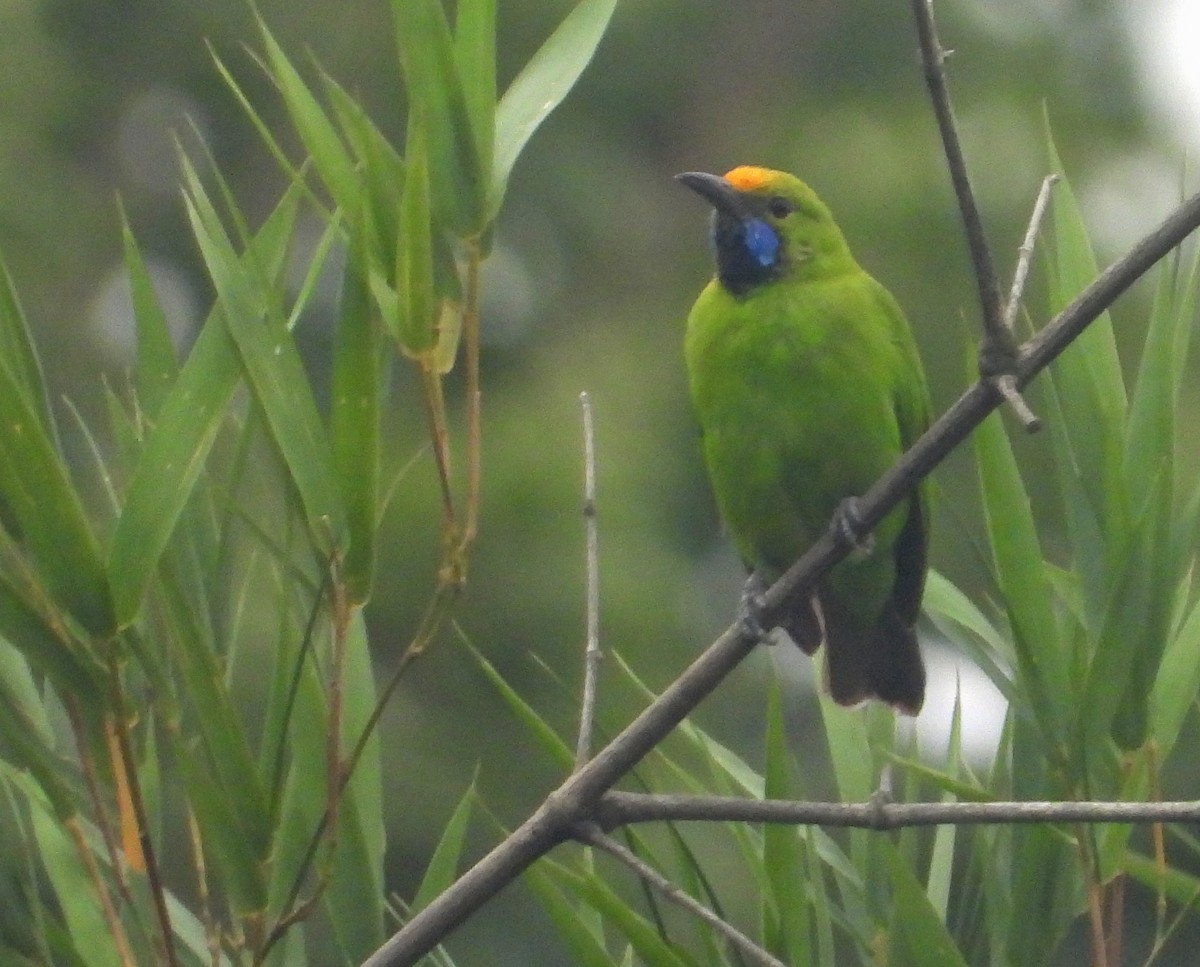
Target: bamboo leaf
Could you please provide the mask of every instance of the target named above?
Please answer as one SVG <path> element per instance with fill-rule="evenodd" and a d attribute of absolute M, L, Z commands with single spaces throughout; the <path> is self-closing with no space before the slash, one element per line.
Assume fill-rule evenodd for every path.
<path fill-rule="evenodd" d="M 17 576 L 0 573 L 0 635 L 20 650 L 24 658 L 39 675 L 46 675 L 63 693 L 77 696 L 85 708 L 98 707 L 108 693 L 104 684 L 105 670 L 86 644 L 77 640 L 72 633 L 71 627 L 52 614 L 45 614 L 36 604 L 47 605 L 45 592 L 19 580 Z"/>
<path fill-rule="evenodd" d="M 361 189 L 361 177 L 335 126 L 260 17 L 259 26 L 266 49 L 270 72 L 282 96 L 289 115 L 303 144 L 331 195 L 344 211 L 356 207 Z"/>
<path fill-rule="evenodd" d="M 585 967 L 613 967 L 615 962 L 599 940 L 587 927 L 578 909 L 570 903 L 540 863 L 531 867 L 523 874 L 522 882 L 529 886 L 538 899 L 570 954 L 570 963 Z"/>
<path fill-rule="evenodd" d="M 344 516 L 330 460 L 330 449 L 302 360 L 285 319 L 268 301 L 261 282 L 256 284 L 249 266 L 242 263 L 209 207 L 204 204 L 203 189 L 193 178 L 187 207 L 192 227 L 216 289 L 223 319 L 237 347 L 241 364 L 303 507 L 314 546 L 325 557 L 345 544 Z"/>
<path fill-rule="evenodd" d="M 591 60 L 607 28 L 617 0 L 580 0 L 523 68 L 505 92 L 497 108 L 495 120 L 496 142 L 487 209 L 489 222 L 498 215 L 515 162 L 531 137 L 546 118 L 565 98 Z"/>
<path fill-rule="evenodd" d="M 480 171 L 486 173 L 491 171 L 494 138 L 497 91 L 496 84 L 496 0 L 462 0 L 457 4 L 454 36 L 454 51 L 457 70 L 461 79 L 466 107 L 475 139 Z"/>
<path fill-rule="evenodd" d="M 114 610 L 100 546 L 48 428 L 34 406 L 28 389 L 7 365 L 7 360 L 0 360 L 0 497 L 19 529 L 40 577 L 61 608 L 93 634 L 100 637 L 111 635 L 115 628 Z"/>
<path fill-rule="evenodd" d="M 1089 326 L 1051 367 L 1063 414 L 1063 431 L 1069 440 L 1075 472 L 1106 541 L 1122 542 L 1127 531 L 1130 512 L 1122 467 L 1127 398 L 1110 317 L 1105 313 Z M 1055 312 L 1068 305 L 1099 273 L 1076 199 L 1064 174 L 1047 124 L 1047 139 L 1051 168 L 1061 176 L 1052 210 L 1053 237 L 1050 309 Z M 1093 607 L 1103 600 L 1104 588 L 1093 581 L 1084 590 Z"/>
<path fill-rule="evenodd" d="M 908 951 L 910 961 L 923 967 L 966 967 L 966 963 L 948 931 L 933 907 L 907 861 L 895 847 L 885 843 L 884 853 L 892 888 L 892 896 L 895 907 L 894 921 Z"/>
<path fill-rule="evenodd" d="M 650 967 L 689 967 L 682 948 L 677 948 L 667 942 L 656 927 L 638 913 L 627 903 L 601 878 L 593 873 L 582 873 L 570 870 L 551 861 L 543 861 L 541 868 L 553 872 L 557 881 L 565 886 L 579 898 L 605 917 L 609 924 L 626 939 L 642 962 Z"/>
<path fill-rule="evenodd" d="M 1198 601 L 1168 646 L 1159 667 L 1150 703 L 1151 715 L 1151 731 L 1164 759 L 1174 747 L 1188 713 L 1194 706 L 1197 695 L 1200 691 L 1200 601 Z"/>
<path fill-rule="evenodd" d="M 805 864 L 798 828 L 782 824 L 767 824 L 763 831 L 763 862 L 769 887 L 766 923 L 773 928 L 763 930 L 770 948 L 787 963 L 806 964 L 811 958 L 807 898 L 802 877 Z M 770 799 L 794 798 L 777 676 L 771 678 L 768 694 L 766 749 L 766 797 Z"/>
<path fill-rule="evenodd" d="M 85 956 L 88 967 L 121 967 L 121 960 L 105 921 L 90 878 L 66 826 L 46 809 L 33 797 L 29 797 L 31 822 L 36 838 L 39 856 L 62 913 L 73 949 L 81 956 Z"/>
<path fill-rule="evenodd" d="M 57 444 L 57 434 L 40 358 L 7 265 L 0 258 L 0 358 L 9 369 L 14 383 L 23 395 L 30 411 L 35 414 L 44 433 Z"/>
<path fill-rule="evenodd" d="M 999 417 L 993 414 L 976 430 L 974 438 L 988 531 L 999 588 L 1009 614 L 1021 682 L 1041 731 L 1047 754 L 1061 754 L 1067 737 L 1066 714 L 1073 688 L 1064 661 L 1065 650 L 1058 641 L 1052 595 L 1027 495 Z"/>
<path fill-rule="evenodd" d="M 414 910 L 420 910 L 454 883 L 461 858 L 476 793 L 474 780 L 457 804 L 446 825 L 427 867 L 412 904 Z"/>
<path fill-rule="evenodd" d="M 419 114 L 410 119 L 408 166 L 402 199 L 400 221 L 401 237 L 397 249 L 397 262 L 395 274 L 399 313 L 399 328 L 395 334 L 403 352 L 413 358 L 421 357 L 433 348 L 437 337 L 435 325 L 438 309 L 434 286 L 430 176 L 430 159 L 426 152 L 425 125 Z"/>
<path fill-rule="evenodd" d="M 139 409 L 152 420 L 156 417 L 180 368 L 175 352 L 165 314 L 159 302 L 143 257 L 122 208 L 122 234 L 125 264 L 129 277 L 136 335 L 137 355 L 135 382 Z"/>
<path fill-rule="evenodd" d="M 486 175 L 477 145 L 477 138 L 456 60 L 451 32 L 440 0 L 392 0 L 392 9 L 399 49 L 401 54 L 412 115 L 419 115 L 426 126 L 433 205 L 440 222 L 460 237 L 478 235 L 486 225 L 484 203 Z M 408 146 L 407 153 L 411 164 L 412 148 Z"/>
<path fill-rule="evenodd" d="M 241 374 L 237 348 L 222 317 L 219 307 L 210 314 L 176 380 L 147 441 L 125 495 L 125 503 L 109 549 L 108 568 L 118 618 L 123 625 L 136 616 L 148 584 L 203 468 Z M 294 184 L 259 230 L 250 249 L 241 257 L 254 261 L 264 275 L 276 279 L 283 266 L 299 200 Z"/>
<path fill-rule="evenodd" d="M 488 680 L 496 689 L 520 722 L 529 730 L 544 753 L 561 768 L 568 770 L 574 766 L 574 751 L 557 734 L 553 729 L 504 679 L 494 667 L 470 642 L 465 642 Z"/>

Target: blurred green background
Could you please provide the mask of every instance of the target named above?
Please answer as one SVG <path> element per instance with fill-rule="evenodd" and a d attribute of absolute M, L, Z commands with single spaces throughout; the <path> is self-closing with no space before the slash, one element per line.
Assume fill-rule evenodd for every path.
<path fill-rule="evenodd" d="M 538 708 L 570 734 L 582 664 L 584 614 L 579 391 L 592 393 L 597 422 L 603 647 L 620 651 L 652 686 L 663 686 L 729 621 L 742 575 L 716 524 L 689 411 L 680 348 L 687 307 L 709 273 L 704 207 L 670 180 L 681 169 L 725 170 L 743 161 L 794 170 L 812 184 L 835 212 L 860 260 L 898 296 L 916 330 L 939 412 L 965 387 L 975 338 L 975 290 L 918 63 L 908 4 L 902 1 L 625 0 L 584 79 L 534 139 L 516 168 L 484 278 L 484 515 L 467 594 L 458 612 L 462 633 Z M 132 330 L 114 200 L 122 198 L 184 349 L 210 300 L 178 195 L 176 142 L 192 155 L 205 143 L 251 215 L 265 211 L 281 190 L 280 174 L 212 66 L 210 43 L 282 133 L 282 109 L 243 45 L 256 42 L 250 13 L 242 0 L 5 0 L 0 5 L 0 245 L 36 329 L 54 387 L 88 413 L 103 402 L 103 378 L 119 382 L 130 363 Z M 1200 45 L 1200 19 L 1189 0 L 944 0 L 937 8 L 964 144 L 999 267 L 1008 275 L 1044 169 L 1043 111 L 1047 111 L 1104 263 L 1160 218 L 1179 194 L 1186 145 L 1200 143 L 1200 94 L 1172 58 Z M 501 821 L 513 825 L 557 782 L 451 633 L 411 670 L 383 723 L 391 826 L 390 885 L 410 896 L 438 830 L 478 767 L 480 790 Z M 368 106 L 377 122 L 401 141 L 400 87 L 386 3 L 260 2 L 261 16 L 300 63 L 306 50 Z M 433 467 L 419 458 L 393 502 L 369 627 L 381 670 L 406 644 L 433 584 L 438 535 Z M 702 725 L 758 763 L 764 675 L 785 674 L 798 756 L 814 711 L 808 661 L 756 654 L 697 714 Z M 971 537 L 979 529 L 972 463 L 962 453 L 937 472 L 934 564 L 980 599 L 990 590 Z M 502 962 L 505 944 L 524 963 L 538 918 L 511 919 L 521 896 L 510 890 L 458 935 L 463 964 Z M 566 1 L 499 0 L 501 87 L 570 7 Z M 407 368 L 397 368 L 390 410 L 389 466 L 398 467 L 419 450 L 425 430 Z M 299 335 L 318 385 L 326 380 L 327 329 L 339 280 L 330 272 Z M 936 747 L 956 681 L 953 655 L 934 653 L 922 737 Z M 968 692 L 968 739 L 986 750 L 1001 711 L 985 691 Z M 602 683 L 602 724 L 615 731 L 640 701 L 609 674 Z M 1133 369 L 1144 286 L 1117 306 L 1118 337 Z M 1049 440 L 1032 438 L 1022 454 L 1035 473 Z M 1042 322 L 1036 283 L 1029 304 L 1035 324 Z"/>

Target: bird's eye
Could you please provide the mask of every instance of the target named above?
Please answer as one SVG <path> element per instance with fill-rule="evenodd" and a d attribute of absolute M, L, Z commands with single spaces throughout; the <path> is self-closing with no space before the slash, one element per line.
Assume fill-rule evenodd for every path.
<path fill-rule="evenodd" d="M 774 196 L 768 202 L 768 211 L 773 217 L 781 219 L 785 217 L 794 210 L 794 205 L 788 200 L 780 196 Z"/>

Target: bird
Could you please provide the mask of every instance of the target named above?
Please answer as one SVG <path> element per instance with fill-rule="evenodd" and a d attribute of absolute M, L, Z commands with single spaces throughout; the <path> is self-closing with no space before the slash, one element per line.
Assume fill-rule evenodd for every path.
<path fill-rule="evenodd" d="M 749 574 L 738 611 L 743 625 L 761 639 L 762 592 L 834 524 L 856 549 L 821 578 L 808 599 L 790 603 L 779 623 L 806 655 L 826 645 L 825 686 L 837 704 L 855 706 L 874 698 L 914 717 L 923 705 L 926 675 L 915 631 L 928 567 L 929 506 L 924 485 L 888 513 L 870 535 L 861 533 L 856 501 L 928 427 L 932 408 L 922 365 L 907 319 L 892 294 L 857 263 L 829 209 L 808 185 L 790 173 L 743 164 L 721 176 L 691 170 L 675 177 L 712 206 L 711 237 L 717 269 L 688 314 L 684 346 L 689 388 L 710 480 L 723 523 Z"/>

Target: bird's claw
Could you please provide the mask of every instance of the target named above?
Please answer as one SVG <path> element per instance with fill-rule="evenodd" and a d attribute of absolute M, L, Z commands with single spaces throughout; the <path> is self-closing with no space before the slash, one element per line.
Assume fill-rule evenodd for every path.
<path fill-rule="evenodd" d="M 857 557 L 865 557 L 874 550 L 874 536 L 867 530 L 863 521 L 858 498 L 851 495 L 840 502 L 834 514 L 833 531 L 835 538 L 841 545 L 852 550 Z"/>
<path fill-rule="evenodd" d="M 753 571 L 745 582 L 739 601 L 737 623 L 745 634 L 757 641 L 768 640 L 768 632 L 762 622 L 762 615 L 765 608 L 764 594 L 765 590 L 765 583 L 758 571 Z"/>
<path fill-rule="evenodd" d="M 884 829 L 889 828 L 887 807 L 894 802 L 892 767 L 890 763 L 885 763 L 881 770 L 879 784 L 868 800 L 873 828 L 878 829 Z"/>

